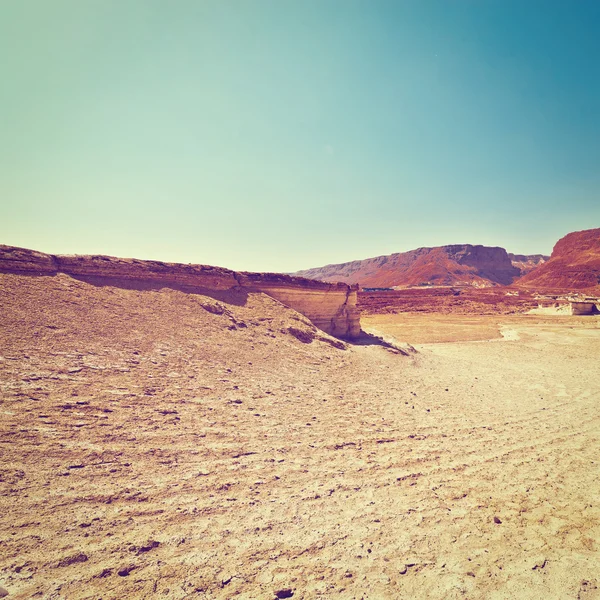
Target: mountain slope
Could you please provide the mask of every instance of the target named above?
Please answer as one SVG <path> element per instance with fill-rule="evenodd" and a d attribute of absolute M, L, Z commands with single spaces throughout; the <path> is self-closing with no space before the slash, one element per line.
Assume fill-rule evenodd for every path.
<path fill-rule="evenodd" d="M 421 248 L 412 251 L 300 271 L 295 275 L 327 281 L 340 281 L 348 283 L 358 283 L 365 287 L 385 287 L 427 284 L 440 285 L 473 285 L 477 287 L 485 287 L 498 284 L 504 285 L 512 283 L 514 279 L 520 275 L 519 269 L 512 264 L 509 256 L 503 248 L 464 244 L 428 248 Z"/>
<path fill-rule="evenodd" d="M 557 242 L 548 261 L 518 280 L 517 285 L 529 288 L 560 291 L 583 290 L 588 290 L 596 293 L 600 292 L 600 228 L 570 233 Z"/>

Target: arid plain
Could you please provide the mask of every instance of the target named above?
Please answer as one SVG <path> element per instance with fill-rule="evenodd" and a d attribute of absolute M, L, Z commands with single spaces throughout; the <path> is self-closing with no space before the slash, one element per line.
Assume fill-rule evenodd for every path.
<path fill-rule="evenodd" d="M 63 274 L 47 277 L 1 274 L 0 585 L 13 598 L 349 598 L 558 598 L 600 598 L 600 483 L 598 457 L 600 430 L 600 317 L 550 317 L 516 314 L 487 316 L 479 328 L 473 315 L 362 315 L 363 327 L 389 340 L 388 346 L 371 337 L 346 345 L 321 333 L 303 316 L 262 293 L 221 300 L 171 289 L 139 289 L 91 284 Z"/>

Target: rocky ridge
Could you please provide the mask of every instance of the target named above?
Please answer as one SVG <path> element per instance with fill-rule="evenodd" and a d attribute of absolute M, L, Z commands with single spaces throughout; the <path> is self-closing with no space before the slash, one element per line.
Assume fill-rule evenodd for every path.
<path fill-rule="evenodd" d="M 512 265 L 520 270 L 520 275 L 523 276 L 527 274 L 542 264 L 544 264 L 550 257 L 547 255 L 537 254 L 531 255 L 527 255 L 508 253 L 509 258 L 511 261 Z"/>
<path fill-rule="evenodd" d="M 359 284 L 364 287 L 400 287 L 424 285 L 470 285 L 476 287 L 485 287 L 510 284 L 520 275 L 520 271 L 511 261 L 505 249 L 498 247 L 488 247 L 480 245 L 459 244 L 429 248 L 421 248 L 407 252 L 399 253 L 362 260 L 299 271 L 295 275 L 326 281 L 341 281 L 351 284 Z"/>

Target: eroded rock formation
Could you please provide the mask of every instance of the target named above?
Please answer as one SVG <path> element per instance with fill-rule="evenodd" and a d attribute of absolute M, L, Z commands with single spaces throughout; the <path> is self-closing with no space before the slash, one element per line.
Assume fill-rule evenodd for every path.
<path fill-rule="evenodd" d="M 263 292 L 308 317 L 317 327 L 336 337 L 353 339 L 360 334 L 360 322 L 357 307 L 357 286 L 350 286 L 344 283 L 327 283 L 282 274 L 237 272 L 223 268 L 201 265 L 189 265 L 156 261 L 120 258 L 97 255 L 79 255 L 73 256 L 51 255 L 26 249 L 0 245 L 0 271 L 33 275 L 53 275 L 62 273 L 100 285 L 134 286 L 138 285 L 186 288 L 218 293 L 229 292 Z"/>
<path fill-rule="evenodd" d="M 527 255 L 508 253 L 509 258 L 513 266 L 519 269 L 521 276 L 524 276 L 539 266 L 545 263 L 550 257 L 546 255 L 539 254 Z"/>

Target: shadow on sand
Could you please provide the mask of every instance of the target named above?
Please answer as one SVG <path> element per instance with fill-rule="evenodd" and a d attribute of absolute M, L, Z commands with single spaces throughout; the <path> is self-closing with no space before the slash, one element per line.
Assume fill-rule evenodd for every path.
<path fill-rule="evenodd" d="M 391 351 L 407 356 L 417 353 L 417 350 L 411 345 L 407 343 L 403 343 L 381 337 L 361 330 L 359 337 L 351 340 L 345 340 L 348 344 L 356 346 L 380 346 L 390 350 Z"/>

